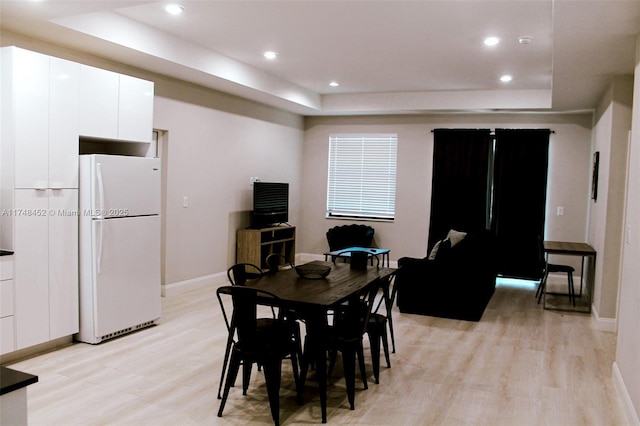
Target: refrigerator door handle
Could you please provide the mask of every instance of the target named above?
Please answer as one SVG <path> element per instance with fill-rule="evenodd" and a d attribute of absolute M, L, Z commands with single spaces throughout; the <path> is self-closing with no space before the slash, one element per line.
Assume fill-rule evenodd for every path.
<path fill-rule="evenodd" d="M 104 187 L 102 171 L 100 163 L 96 163 L 96 173 L 97 177 L 98 195 L 99 203 L 98 207 L 98 211 L 92 213 L 99 219 L 104 219 Z"/>
<path fill-rule="evenodd" d="M 103 248 L 103 220 L 95 220 L 94 222 L 96 227 L 100 227 L 96 231 L 96 256 L 97 274 L 101 273 L 102 254 Z"/>

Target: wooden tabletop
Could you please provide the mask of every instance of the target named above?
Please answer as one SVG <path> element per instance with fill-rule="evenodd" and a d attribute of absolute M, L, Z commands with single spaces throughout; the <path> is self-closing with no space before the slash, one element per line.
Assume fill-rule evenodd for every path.
<path fill-rule="evenodd" d="M 577 242 L 548 241 L 547 241 L 544 241 L 544 249 L 546 253 L 553 254 L 557 254 L 580 255 L 584 256 L 595 255 L 596 253 L 595 249 L 587 243 Z"/>
<path fill-rule="evenodd" d="M 291 307 L 301 308 L 306 307 L 312 307 L 326 309 L 341 303 L 380 278 L 385 278 L 395 273 L 396 269 L 370 266 L 365 270 L 351 269 L 350 264 L 344 263 L 335 264 L 328 262 L 315 261 L 310 263 L 331 266 L 332 270 L 326 279 L 306 279 L 299 277 L 294 269 L 286 270 L 271 274 L 266 274 L 259 279 L 248 282 L 247 285 L 271 292 L 287 303 Z"/>

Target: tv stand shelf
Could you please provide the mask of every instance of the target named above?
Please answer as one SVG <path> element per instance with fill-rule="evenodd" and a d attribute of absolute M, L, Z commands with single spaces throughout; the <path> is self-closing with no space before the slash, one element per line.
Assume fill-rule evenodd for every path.
<path fill-rule="evenodd" d="M 237 231 L 237 244 L 236 261 L 239 263 L 252 263 L 259 266 L 263 269 L 267 269 L 266 259 L 269 255 L 274 253 L 282 255 L 289 263 L 294 263 L 295 259 L 295 227 L 291 226 L 274 226 L 257 229 L 241 229 Z"/>

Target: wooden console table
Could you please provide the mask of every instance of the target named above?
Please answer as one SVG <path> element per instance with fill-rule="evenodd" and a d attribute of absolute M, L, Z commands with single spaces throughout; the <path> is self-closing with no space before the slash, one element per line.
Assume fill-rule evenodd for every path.
<path fill-rule="evenodd" d="M 575 307 L 568 305 L 564 306 L 553 305 L 547 301 L 547 292 L 545 288 L 543 309 L 563 310 L 585 312 L 591 312 L 595 273 L 596 250 L 587 243 L 554 241 L 544 241 L 544 251 L 547 264 L 549 255 L 556 255 L 579 256 L 582 258 L 580 283 L 580 292 L 575 296 L 581 298 L 586 295 L 585 303 L 582 303 Z M 588 276 L 585 281 L 585 271 Z M 585 260 L 587 264 L 585 269 Z M 583 296 L 583 289 L 585 294 Z"/>

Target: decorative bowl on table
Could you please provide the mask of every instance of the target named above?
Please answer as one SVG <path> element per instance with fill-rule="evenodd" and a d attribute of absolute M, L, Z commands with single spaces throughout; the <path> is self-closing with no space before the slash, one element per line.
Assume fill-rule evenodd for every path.
<path fill-rule="evenodd" d="M 304 265 L 295 266 L 295 270 L 300 277 L 306 279 L 321 279 L 326 278 L 329 274 L 331 270 L 331 266 L 314 264 L 302 264 Z"/>

